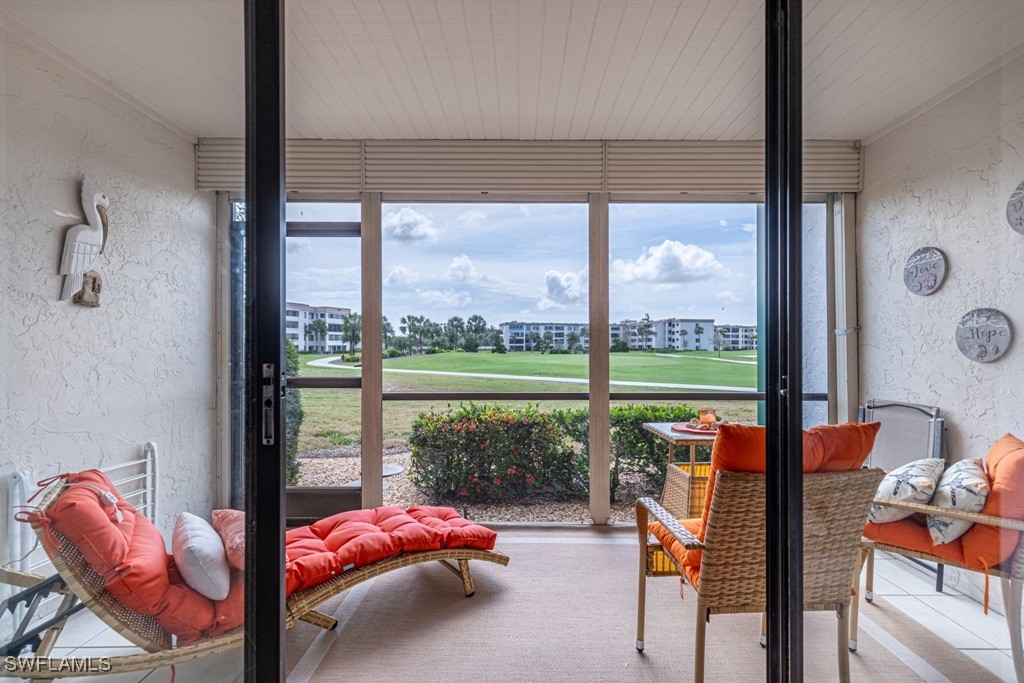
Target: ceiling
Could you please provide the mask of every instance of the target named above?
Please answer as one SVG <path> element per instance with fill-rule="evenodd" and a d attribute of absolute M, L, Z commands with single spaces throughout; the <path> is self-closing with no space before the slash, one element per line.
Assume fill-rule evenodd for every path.
<path fill-rule="evenodd" d="M 763 138 L 763 1 L 742 0 L 289 0 L 287 7 L 288 137 L 343 139 L 667 139 L 740 140 Z M 864 139 L 992 68 L 1024 48 L 1024 3 L 1019 0 L 805 0 L 805 137 L 815 139 Z M 6 0 L 0 8 L 0 23 L 59 57 L 82 67 L 191 137 L 235 137 L 244 131 L 243 0 Z"/>

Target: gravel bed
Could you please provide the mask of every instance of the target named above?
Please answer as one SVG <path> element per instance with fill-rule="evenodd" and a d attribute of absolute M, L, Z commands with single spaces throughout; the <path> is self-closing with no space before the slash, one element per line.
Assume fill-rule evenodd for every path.
<path fill-rule="evenodd" d="M 538 499 L 522 502 L 505 503 L 467 504 L 457 509 L 467 519 L 488 522 L 591 522 L 588 500 L 550 500 Z M 360 477 L 359 446 L 343 446 L 304 453 L 299 459 L 300 471 L 300 485 L 305 486 L 335 486 L 347 483 Z M 404 507 L 435 504 L 430 498 L 410 481 L 407 475 L 412 455 L 405 447 L 397 445 L 384 445 L 384 464 L 404 467 L 404 472 L 384 479 L 389 485 L 383 496 L 384 504 Z M 619 496 L 622 500 L 612 506 L 611 522 L 633 522 L 635 495 L 627 493 Z"/>

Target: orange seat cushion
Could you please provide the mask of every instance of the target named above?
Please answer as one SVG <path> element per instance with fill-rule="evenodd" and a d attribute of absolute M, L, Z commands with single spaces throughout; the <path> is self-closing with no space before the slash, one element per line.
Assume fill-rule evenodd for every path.
<path fill-rule="evenodd" d="M 396 506 L 345 512 L 326 518 L 308 526 L 290 530 L 286 534 L 286 594 L 315 586 L 339 574 L 371 564 L 402 553 L 465 547 L 489 550 L 494 547 L 496 532 L 461 518 L 452 508 L 414 507 L 407 512 Z"/>
<path fill-rule="evenodd" d="M 180 576 L 159 532 L 152 523 L 121 497 L 109 479 L 97 470 L 88 470 L 66 476 L 68 487 L 47 511 L 48 522 L 55 531 L 80 550 L 86 563 L 104 578 L 105 586 L 116 599 L 131 610 L 153 617 L 165 629 L 184 643 L 206 636 L 218 635 L 240 625 L 244 616 L 241 601 L 242 593 L 234 589 L 222 602 L 210 600 L 189 587 Z"/>
<path fill-rule="evenodd" d="M 659 522 L 655 521 L 650 524 L 648 528 L 650 533 L 659 541 L 664 548 L 677 562 L 683 569 L 690 568 L 699 568 L 702 551 L 692 551 L 685 549 L 679 541 Z M 702 521 L 696 517 L 692 519 L 682 519 L 678 520 L 681 526 L 696 537 L 701 538 L 702 534 Z"/>
<path fill-rule="evenodd" d="M 989 494 L 980 513 L 1024 521 L 1024 442 L 1011 434 L 1005 434 L 994 443 L 987 455 L 985 463 L 990 485 Z M 1020 532 L 982 524 L 975 524 L 962 537 L 964 563 L 969 567 L 982 569 L 1001 564 L 1012 555 L 1020 539 Z"/>
<path fill-rule="evenodd" d="M 870 523 L 866 524 L 863 535 L 870 540 L 889 545 L 914 551 L 936 555 L 941 558 L 962 563 L 964 555 L 960 537 L 947 544 L 934 545 L 926 525 L 921 522 L 918 515 L 913 517 L 879 524 Z"/>
<path fill-rule="evenodd" d="M 445 507 L 413 506 L 408 509 L 408 514 L 419 522 L 441 533 L 443 538 L 443 547 L 448 548 L 454 548 L 465 547 L 483 550 L 493 550 L 497 535 L 495 531 L 469 521 L 461 517 L 453 508 Z"/>

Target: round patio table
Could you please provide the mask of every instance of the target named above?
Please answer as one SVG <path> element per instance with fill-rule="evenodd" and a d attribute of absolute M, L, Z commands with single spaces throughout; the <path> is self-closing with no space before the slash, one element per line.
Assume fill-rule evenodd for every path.
<path fill-rule="evenodd" d="M 710 446 L 714 444 L 717 432 L 709 432 L 705 435 L 686 432 L 680 432 L 673 430 L 671 421 L 660 423 L 643 423 L 643 428 L 669 444 L 668 459 L 669 463 L 675 462 L 675 448 L 681 446 L 688 446 L 690 450 L 689 462 L 696 463 L 696 447 L 701 446 Z"/>

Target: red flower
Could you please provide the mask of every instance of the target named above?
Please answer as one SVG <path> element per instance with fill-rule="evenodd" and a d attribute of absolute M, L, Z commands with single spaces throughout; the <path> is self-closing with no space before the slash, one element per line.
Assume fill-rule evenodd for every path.
<path fill-rule="evenodd" d="M 472 423 L 471 422 L 468 426 L 468 428 L 470 431 L 474 431 L 476 429 L 476 425 Z"/>
<path fill-rule="evenodd" d="M 535 482 L 535 478 L 531 475 L 526 476 L 526 483 L 528 484 L 532 484 Z"/>
<path fill-rule="evenodd" d="M 496 485 L 500 485 L 501 481 L 499 477 L 495 476 L 493 480 L 493 483 Z"/>
<path fill-rule="evenodd" d="M 465 488 L 461 488 L 458 495 L 464 497 L 468 495 L 468 490 Z"/>
<path fill-rule="evenodd" d="M 512 467 L 508 468 L 508 474 L 513 475 L 515 474 L 516 470 L 516 468 L 515 467 Z"/>

